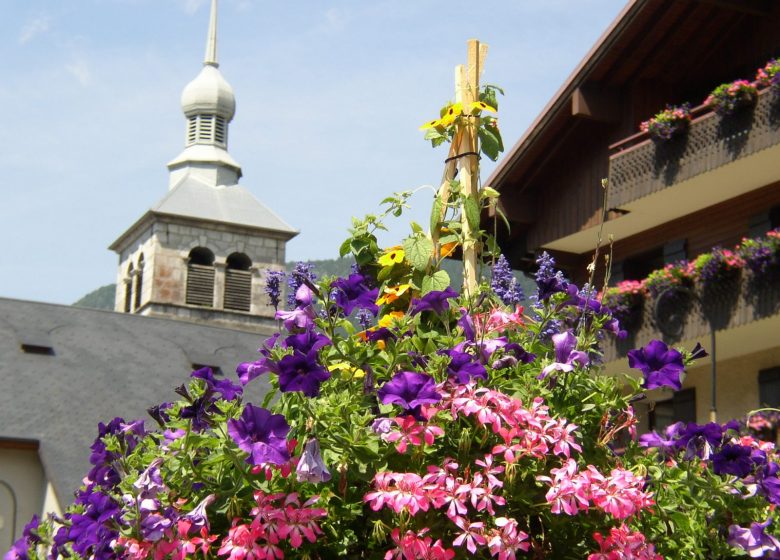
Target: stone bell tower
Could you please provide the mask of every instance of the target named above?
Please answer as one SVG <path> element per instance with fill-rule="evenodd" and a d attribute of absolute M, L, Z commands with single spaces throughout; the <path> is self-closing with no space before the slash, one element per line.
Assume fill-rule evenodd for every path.
<path fill-rule="evenodd" d="M 228 152 L 228 131 L 237 107 L 233 90 L 220 72 L 217 55 L 217 0 L 212 0 L 205 57 L 201 71 L 183 90 L 180 103 L 186 120 L 185 149 L 168 164 L 170 175 L 168 193 L 109 246 L 119 255 L 115 311 L 173 318 L 261 332 L 274 326 L 273 310 L 264 300 L 264 271 L 269 268 L 284 269 L 286 242 L 299 233 L 238 183 L 242 175 L 241 167 Z"/>

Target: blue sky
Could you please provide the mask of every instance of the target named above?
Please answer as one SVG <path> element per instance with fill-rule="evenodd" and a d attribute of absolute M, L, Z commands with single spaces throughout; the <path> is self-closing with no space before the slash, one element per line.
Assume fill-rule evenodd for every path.
<path fill-rule="evenodd" d="M 230 152 L 243 168 L 242 184 L 302 233 L 288 244 L 288 260 L 335 257 L 352 216 L 376 211 L 378 202 L 391 192 L 439 183 L 445 154 L 424 142 L 418 127 L 453 95 L 453 68 L 465 61 L 466 41 L 473 36 L 490 45 L 483 81 L 500 85 L 507 91 L 498 114 L 506 145 L 513 145 L 624 5 L 624 0 L 499 0 L 489 3 L 429 1 L 220 0 L 219 66 L 237 94 L 237 112 L 230 131 Z M 115 281 L 117 257 L 106 247 L 167 192 L 167 163 L 182 150 L 185 124 L 179 103 L 180 90 L 198 73 L 204 52 L 209 3 L 205 0 L 1 0 L 0 49 L 6 75 L 0 83 L 0 102 L 4 108 L 0 139 L 1 200 L 0 229 L 5 240 L 0 267 L 0 296 L 69 304 L 96 287 Z M 432 192 L 423 189 L 413 200 L 415 208 L 409 217 L 424 223 Z M 394 226 L 388 243 L 405 233 L 405 221 Z M 493 167 L 485 165 L 483 180 Z"/>

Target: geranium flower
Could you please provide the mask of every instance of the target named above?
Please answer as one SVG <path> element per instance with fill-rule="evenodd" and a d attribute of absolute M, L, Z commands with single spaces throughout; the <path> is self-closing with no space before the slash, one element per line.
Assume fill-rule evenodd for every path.
<path fill-rule="evenodd" d="M 287 449 L 286 436 L 291 428 L 282 414 L 273 414 L 266 409 L 247 404 L 240 418 L 228 420 L 228 433 L 242 451 L 249 453 L 247 462 L 254 465 L 269 463 L 281 466 L 291 458 Z"/>
<path fill-rule="evenodd" d="M 668 387 L 679 391 L 682 387 L 681 376 L 684 370 L 684 366 L 682 354 L 676 350 L 670 348 L 663 342 L 659 340 L 653 340 L 643 348 L 631 350 L 627 354 L 630 367 L 642 371 L 644 378 L 644 388 L 649 389 Z"/>
<path fill-rule="evenodd" d="M 429 375 L 415 372 L 405 371 L 396 374 L 378 390 L 377 395 L 382 404 L 399 404 L 406 411 L 419 419 L 421 406 L 427 404 L 434 404 L 440 401 L 442 397 L 436 390 L 435 380 Z"/>

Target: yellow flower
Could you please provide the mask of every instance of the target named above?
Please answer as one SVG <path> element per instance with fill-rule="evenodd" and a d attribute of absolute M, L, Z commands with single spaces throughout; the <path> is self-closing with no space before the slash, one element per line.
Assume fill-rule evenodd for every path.
<path fill-rule="evenodd" d="M 401 297 L 411 288 L 411 284 L 402 284 L 395 287 L 385 287 L 381 296 L 376 301 L 377 305 L 382 305 L 391 303 L 395 301 Z"/>
<path fill-rule="evenodd" d="M 481 101 L 471 102 L 469 109 L 470 111 L 477 110 L 484 111 L 488 111 L 493 113 L 497 113 L 497 110 L 491 106 Z"/>
<path fill-rule="evenodd" d="M 463 110 L 462 103 L 458 102 L 450 106 L 440 120 L 442 126 L 448 126 L 454 122 L 456 118 L 462 114 Z"/>
<path fill-rule="evenodd" d="M 405 313 L 401 311 L 393 311 L 382 316 L 378 321 L 378 327 L 389 328 L 396 322 L 401 320 L 405 315 Z"/>
<path fill-rule="evenodd" d="M 441 126 L 441 121 L 442 120 L 439 119 L 435 120 L 429 121 L 418 128 L 421 130 L 425 130 L 438 127 Z"/>
<path fill-rule="evenodd" d="M 440 250 L 440 258 L 445 258 L 452 254 L 455 250 L 458 245 L 458 241 L 452 241 L 454 242 L 445 243 L 441 245 Z"/>
<path fill-rule="evenodd" d="M 388 249 L 386 251 L 378 260 L 379 264 L 384 267 L 389 267 L 395 265 L 393 264 L 401 263 L 404 259 L 405 254 L 404 251 L 400 246 L 396 246 Z"/>
<path fill-rule="evenodd" d="M 337 362 L 328 366 L 328 370 L 332 372 L 336 371 L 340 372 L 345 379 L 360 378 L 365 377 L 365 371 L 359 368 L 353 366 L 347 362 Z"/>

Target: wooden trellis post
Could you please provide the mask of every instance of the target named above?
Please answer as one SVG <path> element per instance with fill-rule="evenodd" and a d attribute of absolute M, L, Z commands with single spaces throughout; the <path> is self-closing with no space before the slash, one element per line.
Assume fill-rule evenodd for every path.
<path fill-rule="evenodd" d="M 442 205 L 440 220 L 443 220 L 450 194 L 450 181 L 458 177 L 463 194 L 479 207 L 479 192 L 478 116 L 457 119 L 455 132 L 446 163 L 439 194 Z M 455 69 L 455 103 L 462 103 L 464 108 L 470 107 L 471 103 L 479 101 L 479 82 L 489 46 L 471 38 L 468 42 L 467 65 L 458 65 Z M 464 241 L 462 249 L 464 266 L 464 290 L 467 295 L 473 295 L 477 286 L 477 240 L 467 218 L 465 203 L 461 210 L 462 233 Z M 439 232 L 431 232 L 437 252 Z"/>

